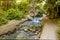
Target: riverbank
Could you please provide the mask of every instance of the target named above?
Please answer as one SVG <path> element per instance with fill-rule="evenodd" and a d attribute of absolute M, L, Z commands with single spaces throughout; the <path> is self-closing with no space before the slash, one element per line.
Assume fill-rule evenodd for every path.
<path fill-rule="evenodd" d="M 7 24 L 0 26 L 0 35 L 3 35 L 7 33 L 8 34 L 10 32 L 14 32 L 14 31 L 19 29 L 19 27 L 18 26 L 25 21 L 29 19 L 31 19 L 33 18 L 29 16 L 31 15 L 27 15 L 26 17 L 20 20 L 10 20 Z"/>
<path fill-rule="evenodd" d="M 42 24 L 42 21 L 41 21 L 42 19 L 39 18 L 34 18 L 34 19 L 32 19 L 31 21 L 28 21 L 27 19 L 25 19 L 21 21 L 16 21 L 16 20 L 11 21 L 9 23 L 11 23 L 9 24 L 10 27 L 10 24 L 15 26 L 14 27 L 12 26 L 9 28 L 9 27 L 8 28 L 5 27 L 5 29 L 3 29 L 3 31 L 5 31 L 5 32 L 1 32 L 8 35 L 6 35 L 1 36 L 1 39 L 5 38 L 5 39 L 8 39 L 8 38 L 11 39 L 12 38 L 12 39 L 15 38 L 16 39 L 17 38 L 17 39 L 22 37 L 22 38 L 29 37 L 28 39 L 34 38 L 33 39 L 36 39 L 36 38 L 39 39 L 40 38 L 41 30 L 42 29 L 42 25 L 41 25 Z M 27 36 L 24 36 L 26 32 Z M 39 21 L 39 19 L 41 20 Z M 23 33 L 22 35 L 21 33 Z M 22 22 L 24 22 L 22 23 Z M 15 28 L 13 29 L 13 28 Z M 6 31 L 6 30 L 8 30 Z M 15 30 L 17 30 L 15 31 Z M 10 32 L 12 32 L 10 33 Z M 26 21 L 27 20 L 27 21 Z M 37 21 L 36 21 L 37 20 Z M 1 29 L 2 30 L 2 29 Z M 13 34 L 12 34 L 13 33 Z"/>
<path fill-rule="evenodd" d="M 16 26 L 19 22 L 20 21 L 12 20 L 10 21 L 5 25 L 1 26 L 0 27 L 0 35 L 1 35 L 5 34 L 9 32 L 13 32 L 15 29 L 18 30 L 18 27 Z"/>
<path fill-rule="evenodd" d="M 57 35 L 58 23 L 58 19 L 49 19 L 48 17 L 44 17 L 44 23 L 43 30 L 41 36 L 40 40 L 41 39 L 52 40 L 57 40 Z"/>

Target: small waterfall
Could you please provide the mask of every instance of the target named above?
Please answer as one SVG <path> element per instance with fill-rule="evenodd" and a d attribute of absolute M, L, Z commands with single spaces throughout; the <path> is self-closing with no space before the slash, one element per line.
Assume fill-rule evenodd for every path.
<path fill-rule="evenodd" d="M 35 18 L 31 21 L 34 22 L 39 22 L 43 19 L 41 18 Z"/>

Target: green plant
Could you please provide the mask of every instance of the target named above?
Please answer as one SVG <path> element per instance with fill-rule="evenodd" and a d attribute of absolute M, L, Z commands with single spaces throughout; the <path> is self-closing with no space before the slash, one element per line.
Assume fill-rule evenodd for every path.
<path fill-rule="evenodd" d="M 17 5 L 19 9 L 19 10 L 26 11 L 27 11 L 29 3 L 29 0 L 24 0 L 22 1 L 18 4 Z"/>
<path fill-rule="evenodd" d="M 60 34 L 60 27 L 57 32 L 58 32 L 59 36 Z"/>
<path fill-rule="evenodd" d="M 7 17 L 5 17 L 9 20 L 14 20 L 12 19 L 19 20 L 21 19 L 24 18 L 24 11 L 19 11 L 18 9 L 14 9 L 12 8 L 8 10 L 7 11 Z"/>
<path fill-rule="evenodd" d="M 38 6 L 39 11 L 38 14 L 39 16 L 43 16 L 44 11 L 43 8 L 39 7 Z"/>
<path fill-rule="evenodd" d="M 5 14 L 6 12 L 2 10 L 0 10 L 0 26 L 6 24 L 8 22 L 6 18 L 7 14 Z"/>
<path fill-rule="evenodd" d="M 0 18 L 0 26 L 6 24 L 8 21 L 5 19 L 4 18 Z"/>
<path fill-rule="evenodd" d="M 58 28 L 57 32 L 60 36 L 60 20 L 58 23 L 59 28 L 58 26 Z"/>

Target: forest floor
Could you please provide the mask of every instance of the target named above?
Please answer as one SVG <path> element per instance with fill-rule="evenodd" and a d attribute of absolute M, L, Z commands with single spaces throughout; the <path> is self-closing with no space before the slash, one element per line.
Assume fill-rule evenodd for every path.
<path fill-rule="evenodd" d="M 57 32 L 56 32 L 58 28 L 58 19 L 49 19 L 46 17 L 44 17 L 44 24 L 42 32 L 41 37 L 40 39 L 53 40 L 57 40 Z"/>

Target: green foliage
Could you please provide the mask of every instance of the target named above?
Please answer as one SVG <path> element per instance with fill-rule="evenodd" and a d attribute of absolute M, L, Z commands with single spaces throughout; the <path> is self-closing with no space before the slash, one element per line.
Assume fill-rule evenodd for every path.
<path fill-rule="evenodd" d="M 5 11 L 6 10 L 12 7 L 15 7 L 16 3 L 15 5 L 15 0 L 0 0 L 0 7 L 3 8 L 1 9 Z"/>
<path fill-rule="evenodd" d="M 39 9 L 38 15 L 43 16 L 42 14 L 45 12 L 40 8 Z"/>
<path fill-rule="evenodd" d="M 0 18 L 6 18 L 6 15 L 7 17 L 6 11 L 2 11 L 1 9 L 0 14 Z"/>
<path fill-rule="evenodd" d="M 58 24 L 60 28 L 60 20 L 58 23 Z"/>
<path fill-rule="evenodd" d="M 7 10 L 6 14 L 7 12 L 7 19 L 10 20 L 16 19 L 17 20 L 24 18 L 24 11 L 20 11 L 17 9 L 12 9 L 14 8 Z"/>
<path fill-rule="evenodd" d="M 46 15 L 49 14 L 48 17 L 52 19 L 58 17 L 57 13 L 58 15 L 58 4 L 60 3 L 58 3 L 60 0 L 46 0 L 46 2 L 44 6 L 44 8 L 46 11 L 47 12 Z"/>
<path fill-rule="evenodd" d="M 6 19 L 2 18 L 0 18 L 0 26 L 7 23 L 8 21 Z"/>
<path fill-rule="evenodd" d="M 43 16 L 44 11 L 43 6 L 41 3 L 38 8 L 39 12 L 38 11 L 38 15 Z"/>
<path fill-rule="evenodd" d="M 0 26 L 7 23 L 8 21 L 7 22 L 5 11 L 2 11 L 1 9 L 0 14 Z"/>
<path fill-rule="evenodd" d="M 45 0 L 37 0 L 38 3 L 40 3 L 44 1 Z"/>
<path fill-rule="evenodd" d="M 59 28 L 58 26 L 58 28 L 57 32 L 60 36 L 60 20 L 58 23 Z"/>
<path fill-rule="evenodd" d="M 29 3 L 29 1 L 28 0 L 24 0 L 17 5 L 19 9 L 19 10 L 26 11 L 28 7 Z"/>
<path fill-rule="evenodd" d="M 24 13 L 26 12 L 22 11 L 17 10 L 19 9 L 14 9 L 12 8 L 6 11 L 0 11 L 0 25 L 6 24 L 8 21 L 6 20 L 15 20 L 13 19 L 18 20 L 19 20 L 23 18 L 24 18 L 25 14 Z"/>
<path fill-rule="evenodd" d="M 29 3 L 28 0 L 24 0 L 18 4 L 17 4 L 15 0 L 14 0 L 10 2 L 9 0 L 6 2 L 7 1 L 0 2 L 1 5 L 0 6 L 2 10 L 2 12 L 0 9 L 0 25 L 2 25 L 8 22 L 5 20 L 15 20 L 13 19 L 18 20 L 19 20 L 25 17 L 25 11 L 26 11 L 28 7 L 27 7 Z M 6 5 L 7 5 L 7 6 L 6 7 Z"/>
<path fill-rule="evenodd" d="M 58 35 L 60 35 L 60 27 L 57 31 Z"/>
<path fill-rule="evenodd" d="M 50 8 L 54 7 L 53 8 L 57 5 L 58 7 L 58 2 L 60 4 L 59 2 L 60 0 L 46 0 L 46 4 L 44 5 L 44 9 Z"/>
<path fill-rule="evenodd" d="M 4 24 L 8 22 L 6 20 L 14 20 L 15 19 L 15 20 L 19 20 L 25 17 L 25 12 L 27 12 L 29 10 L 29 7 L 30 5 L 29 5 L 30 3 L 29 1 L 31 1 L 31 0 L 24 0 L 18 3 L 18 5 L 15 0 L 10 1 L 10 0 L 3 1 L 3 0 L 0 2 L 0 6 L 3 11 L 0 11 L 0 19 L 1 21 L 0 21 L 0 25 Z M 43 13 L 43 10 L 39 8 L 39 15 L 41 15 Z M 36 0 L 36 3 L 42 2 L 42 0 Z M 3 2 L 2 1 L 3 1 Z"/>

